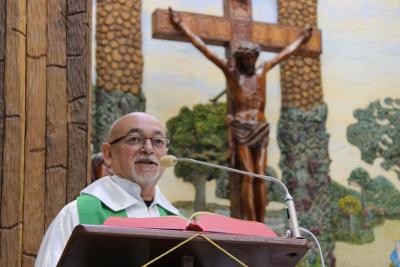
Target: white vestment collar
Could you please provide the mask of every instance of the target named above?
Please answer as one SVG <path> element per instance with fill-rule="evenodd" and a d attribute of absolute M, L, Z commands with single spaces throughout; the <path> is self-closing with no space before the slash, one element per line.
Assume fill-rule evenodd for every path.
<path fill-rule="evenodd" d="M 119 211 L 127 208 L 133 205 L 138 205 L 143 201 L 141 197 L 141 187 L 137 184 L 126 179 L 121 178 L 115 175 L 113 176 L 107 176 L 95 181 L 91 184 L 81 191 L 81 194 L 88 194 L 96 197 L 108 207 L 114 211 Z M 179 211 L 173 206 L 159 190 L 158 186 L 156 186 L 155 194 L 154 199 L 152 205 L 159 205 L 166 209 L 174 214 L 179 215 Z"/>

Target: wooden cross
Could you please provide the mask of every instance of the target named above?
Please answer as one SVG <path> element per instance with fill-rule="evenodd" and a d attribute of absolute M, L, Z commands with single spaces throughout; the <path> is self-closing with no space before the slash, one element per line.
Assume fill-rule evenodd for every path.
<path fill-rule="evenodd" d="M 241 41 L 246 41 L 258 44 L 263 51 L 279 52 L 295 40 L 304 29 L 300 28 L 267 23 L 256 22 L 252 21 L 251 0 L 224 0 L 224 15 L 223 17 L 183 12 L 177 12 L 179 16 L 188 27 L 207 44 L 218 45 L 226 47 L 226 55 L 229 60 Z M 179 41 L 189 41 L 186 36 L 171 23 L 168 10 L 157 9 L 153 12 L 152 19 L 152 29 L 154 38 Z M 321 46 L 321 32 L 318 30 L 314 30 L 312 35 L 308 42 L 297 50 L 296 55 L 311 56 L 315 57 L 320 55 L 322 51 Z M 239 177 L 230 176 L 230 191 L 231 213 L 231 217 L 242 218 L 241 210 Z M 228 113 L 231 113 L 231 103 L 227 100 Z"/>
<path fill-rule="evenodd" d="M 247 41 L 255 43 L 259 45 L 263 51 L 279 52 L 293 41 L 305 29 L 301 28 L 267 23 L 256 22 L 252 21 L 251 4 L 251 0 L 224 0 L 224 17 L 182 12 L 178 12 L 184 23 L 207 44 L 218 45 L 228 48 L 227 53 L 227 58 L 234 52 L 240 41 Z M 184 34 L 173 26 L 171 22 L 168 10 L 156 9 L 152 15 L 152 29 L 154 38 L 179 41 L 188 41 Z M 307 56 L 317 56 L 322 53 L 321 44 L 321 32 L 315 29 L 312 36 L 309 41 L 298 50 L 296 54 Z"/>

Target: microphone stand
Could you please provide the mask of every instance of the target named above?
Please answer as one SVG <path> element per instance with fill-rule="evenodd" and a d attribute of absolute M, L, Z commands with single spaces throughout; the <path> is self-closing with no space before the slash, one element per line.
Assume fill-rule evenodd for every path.
<path fill-rule="evenodd" d="M 284 183 L 277 179 L 273 177 L 260 175 L 248 172 L 227 167 L 205 162 L 192 159 L 188 158 L 176 158 L 174 164 L 178 161 L 185 161 L 220 169 L 232 172 L 250 176 L 262 179 L 267 181 L 279 183 L 285 192 L 285 199 L 286 207 L 288 216 L 289 226 L 291 230 L 291 236 L 295 238 L 301 238 L 298 221 L 294 203 L 293 198 L 289 192 L 287 188 Z"/>

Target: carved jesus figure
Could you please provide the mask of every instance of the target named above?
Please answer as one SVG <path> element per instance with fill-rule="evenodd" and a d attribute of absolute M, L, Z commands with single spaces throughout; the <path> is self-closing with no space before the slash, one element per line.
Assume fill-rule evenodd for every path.
<path fill-rule="evenodd" d="M 289 45 L 285 48 L 272 59 L 262 64 L 256 69 L 256 63 L 260 50 L 258 46 L 249 42 L 241 42 L 233 55 L 234 63 L 221 58 L 209 50 L 205 43 L 184 24 L 178 14 L 170 8 L 170 16 L 172 23 L 184 33 L 195 47 L 200 51 L 211 61 L 222 70 L 226 79 L 228 89 L 232 108 L 232 113 L 227 116 L 228 128 L 228 142 L 230 154 L 236 153 L 240 164 L 245 171 L 254 173 L 264 175 L 267 162 L 267 149 L 269 138 L 269 125 L 264 114 L 266 99 L 266 75 L 268 71 L 295 52 L 301 45 L 307 42 L 312 33 L 311 27 L 305 30 Z M 241 198 L 244 214 L 248 220 L 264 222 L 265 212 L 265 208 L 267 204 L 267 199 L 264 181 L 260 179 L 247 176 L 243 176 L 241 180 Z"/>

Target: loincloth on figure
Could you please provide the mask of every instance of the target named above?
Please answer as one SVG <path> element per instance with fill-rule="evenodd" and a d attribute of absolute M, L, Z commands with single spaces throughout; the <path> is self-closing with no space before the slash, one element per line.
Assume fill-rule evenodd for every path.
<path fill-rule="evenodd" d="M 249 122 L 241 120 L 234 118 L 228 123 L 232 130 L 232 134 L 235 141 L 240 144 L 246 145 L 250 147 L 260 147 L 267 146 L 269 142 L 269 136 L 270 126 L 268 122 L 257 122 L 253 121 Z"/>

